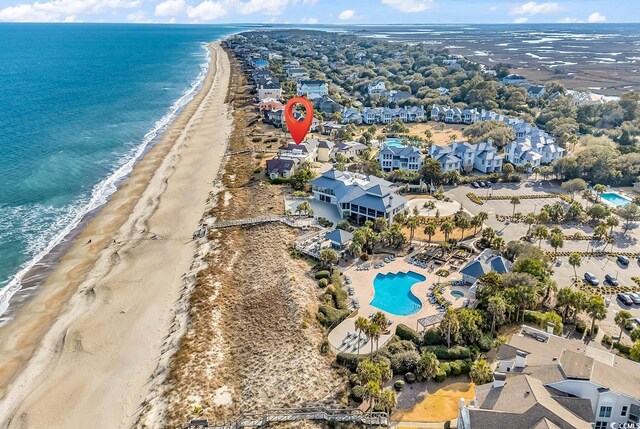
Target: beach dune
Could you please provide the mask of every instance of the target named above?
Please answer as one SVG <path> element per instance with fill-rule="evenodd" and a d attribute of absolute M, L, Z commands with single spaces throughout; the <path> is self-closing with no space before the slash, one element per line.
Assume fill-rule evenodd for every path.
<path fill-rule="evenodd" d="M 19 311 L 14 322 L 0 328 L 0 420 L 4 428 L 76 428 L 93 427 L 114 428 L 135 426 L 142 405 L 157 382 L 180 334 L 179 314 L 184 314 L 187 291 L 196 266 L 198 249 L 192 238 L 211 202 L 211 194 L 222 163 L 232 125 L 229 105 L 225 104 L 230 72 L 229 59 L 219 44 L 211 44 L 211 65 L 200 92 L 185 107 L 160 140 L 143 158 L 123 185 L 79 236 L 44 284 L 42 291 Z"/>

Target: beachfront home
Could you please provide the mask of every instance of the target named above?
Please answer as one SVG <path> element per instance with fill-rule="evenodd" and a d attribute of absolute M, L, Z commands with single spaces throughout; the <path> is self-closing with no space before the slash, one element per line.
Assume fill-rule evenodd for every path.
<path fill-rule="evenodd" d="M 527 83 L 528 82 L 526 78 L 520 75 L 516 74 L 510 74 L 500 79 L 500 83 L 504 85 L 523 85 Z"/>
<path fill-rule="evenodd" d="M 349 247 L 353 237 L 353 233 L 340 229 L 336 229 L 331 231 L 325 235 L 325 238 L 331 242 L 331 247 L 339 251 L 341 251 Z"/>
<path fill-rule="evenodd" d="M 362 124 L 363 120 L 363 116 L 358 109 L 349 107 L 344 107 L 342 113 L 342 123 L 346 124 L 350 123 L 357 124 Z"/>
<path fill-rule="evenodd" d="M 286 72 L 288 79 L 295 80 L 308 80 L 309 78 L 309 74 L 307 70 L 303 68 L 296 67 L 288 68 Z"/>
<path fill-rule="evenodd" d="M 302 162 L 317 162 L 319 140 L 313 139 L 308 139 L 299 144 L 292 142 L 285 144 L 279 148 L 279 158 L 283 159 L 296 159 Z"/>
<path fill-rule="evenodd" d="M 321 97 L 328 94 L 328 85 L 326 82 L 319 80 L 302 80 L 297 85 L 297 96 L 305 96 L 310 99 L 320 98 Z"/>
<path fill-rule="evenodd" d="M 339 216 L 343 219 L 349 219 L 361 223 L 367 220 L 374 220 L 378 218 L 383 218 L 390 222 L 397 213 L 405 210 L 407 203 L 406 199 L 391 189 L 391 183 L 381 178 L 331 169 L 310 182 L 315 200 L 324 202 L 335 206 L 338 210 Z"/>
<path fill-rule="evenodd" d="M 488 173 L 501 172 L 504 158 L 504 155 L 498 153 L 497 148 L 493 145 L 493 141 L 490 139 L 485 142 L 480 142 L 473 144 L 466 142 L 454 142 L 445 146 L 432 145 L 430 148 L 430 156 L 439 161 L 443 172 L 452 171 L 457 171 L 469 173 L 475 169 L 483 173 Z"/>
<path fill-rule="evenodd" d="M 433 104 L 431 111 L 431 121 L 438 121 L 447 123 L 462 124 L 472 124 L 476 122 L 480 119 L 480 113 L 475 109 L 462 109 L 458 107 L 447 107 Z"/>
<path fill-rule="evenodd" d="M 258 107 L 259 111 L 267 111 L 280 110 L 285 108 L 284 104 L 277 100 L 272 98 L 265 98 L 258 103 Z"/>
<path fill-rule="evenodd" d="M 419 172 L 424 164 L 424 161 L 421 150 L 413 146 L 391 146 L 383 145 L 383 146 L 378 155 L 378 161 L 383 171 L 388 172 L 396 170 L 404 170 L 414 172 Z"/>
<path fill-rule="evenodd" d="M 565 150 L 558 145 L 553 138 L 543 131 L 536 128 L 537 132 L 528 134 L 509 143 L 504 148 L 505 156 L 506 160 L 516 166 L 523 166 L 529 163 L 532 169 L 539 166 L 551 164 L 561 158 L 564 154 Z"/>
<path fill-rule="evenodd" d="M 257 94 L 260 101 L 268 99 L 278 99 L 282 96 L 282 91 L 281 86 L 278 80 L 274 78 L 274 79 L 265 80 L 261 80 L 257 85 Z"/>
<path fill-rule="evenodd" d="M 317 162 L 329 162 L 332 158 L 332 151 L 335 145 L 333 142 L 325 140 L 320 140 L 318 145 L 318 149 Z"/>
<path fill-rule="evenodd" d="M 408 99 L 411 97 L 411 93 L 407 91 L 397 90 L 391 90 L 386 93 L 386 96 L 389 102 L 392 102 L 399 103 Z"/>
<path fill-rule="evenodd" d="M 331 153 L 331 159 L 335 159 L 335 158 L 338 153 L 343 155 L 348 159 L 353 159 L 361 155 L 364 150 L 368 149 L 368 146 L 359 142 L 353 141 L 349 141 L 347 142 L 342 142 L 334 146 Z"/>
<path fill-rule="evenodd" d="M 375 81 L 367 85 L 367 91 L 369 95 L 370 96 L 379 95 L 383 96 L 385 92 L 386 94 L 386 87 L 385 82 L 381 81 Z"/>
<path fill-rule="evenodd" d="M 331 98 L 327 95 L 323 95 L 323 96 L 314 100 L 314 108 L 319 111 L 328 114 L 332 114 L 337 112 L 341 112 L 343 110 L 343 106 L 338 103 Z"/>
<path fill-rule="evenodd" d="M 463 275 L 462 279 L 465 284 L 475 284 L 480 277 L 493 271 L 499 274 L 504 274 L 510 271 L 512 267 L 512 263 L 502 256 L 501 255 L 497 255 L 490 249 L 485 249 L 474 259 L 468 262 L 459 272 Z"/>
<path fill-rule="evenodd" d="M 587 344 L 580 339 L 568 338 L 553 335 L 553 324 L 544 330 L 522 325 L 520 333 L 512 336 L 507 348 L 501 347 L 498 353 L 497 368 L 503 372 L 494 372 L 494 382 L 475 387 L 475 400 L 470 404 L 460 403 L 458 427 L 462 429 L 483 429 L 503 427 L 607 429 L 617 427 L 636 427 L 640 421 L 640 364 L 615 355 L 595 342 Z"/>
<path fill-rule="evenodd" d="M 275 158 L 270 160 L 267 160 L 266 165 L 267 176 L 271 179 L 274 179 L 278 177 L 288 178 L 292 176 L 295 168 L 299 163 L 299 159 L 283 158 Z"/>

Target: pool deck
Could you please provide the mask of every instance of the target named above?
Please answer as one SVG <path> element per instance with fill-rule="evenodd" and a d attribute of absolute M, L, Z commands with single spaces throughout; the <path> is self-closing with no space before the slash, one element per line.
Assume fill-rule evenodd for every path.
<path fill-rule="evenodd" d="M 395 333 L 397 324 L 403 324 L 417 330 L 418 326 L 418 319 L 438 314 L 437 308 L 428 301 L 429 286 L 438 280 L 437 276 L 427 270 L 408 263 L 408 258 L 399 258 L 378 269 L 373 268 L 374 264 L 383 259 L 385 255 L 380 255 L 366 262 L 372 267 L 366 271 L 357 271 L 356 264 L 344 271 L 344 275 L 350 277 L 351 285 L 354 289 L 354 295 L 350 297 L 360 302 L 360 308 L 336 327 L 329 333 L 328 338 L 334 352 L 341 352 L 358 353 L 358 347 L 353 348 L 357 341 L 342 343 L 348 333 L 355 333 L 354 321 L 361 316 L 367 318 L 374 313 L 382 310 L 369 304 L 374 298 L 373 280 L 380 273 L 416 272 L 426 277 L 425 281 L 414 284 L 410 291 L 421 301 L 422 307 L 417 313 L 406 316 L 400 316 L 383 311 L 389 320 L 393 322 L 379 339 L 379 348 L 383 347 Z M 446 287 L 442 296 L 452 302 L 454 308 L 462 307 L 464 299 L 469 297 L 468 286 Z M 451 276 L 440 278 L 443 282 L 452 278 L 460 279 L 461 275 L 457 272 L 452 272 Z M 361 344 L 360 353 L 369 354 L 371 346 L 368 342 L 365 346 Z M 451 295 L 451 290 L 458 290 L 464 293 L 465 297 L 458 298 Z"/>
<path fill-rule="evenodd" d="M 605 191 L 607 192 L 602 193 L 600 197 L 600 201 L 606 205 L 612 208 L 616 208 L 621 207 L 634 201 L 633 199 L 621 191 L 613 190 L 614 189 Z M 616 195 L 617 199 L 621 199 L 626 202 L 623 204 L 619 204 L 606 198 L 606 195 L 610 195 L 608 194 L 612 194 Z"/>

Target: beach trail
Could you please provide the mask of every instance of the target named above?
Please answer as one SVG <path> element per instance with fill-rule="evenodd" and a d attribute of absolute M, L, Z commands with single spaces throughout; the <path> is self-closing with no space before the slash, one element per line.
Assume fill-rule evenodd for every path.
<path fill-rule="evenodd" d="M 181 328 L 174 322 L 177 312 L 184 314 L 184 293 L 192 271 L 197 249 L 192 237 L 211 201 L 211 193 L 222 163 L 232 125 L 230 109 L 225 100 L 229 83 L 230 65 L 227 55 L 217 43 L 211 45 L 211 64 L 201 90 L 187 105 L 157 143 L 136 166 L 131 175 L 76 240 L 45 283 L 40 293 L 19 311 L 14 322 L 0 328 L 0 427 L 17 428 L 128 428 L 134 426 L 141 408 L 164 365 L 172 350 L 168 336 Z"/>

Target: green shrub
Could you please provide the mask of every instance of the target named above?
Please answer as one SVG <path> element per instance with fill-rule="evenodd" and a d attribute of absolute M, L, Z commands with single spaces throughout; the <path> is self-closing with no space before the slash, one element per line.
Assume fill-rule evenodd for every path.
<path fill-rule="evenodd" d="M 344 353 L 342 352 L 337 354 L 336 359 L 337 364 L 347 368 L 352 371 L 355 372 L 360 361 L 365 359 L 365 356 L 360 356 L 356 354 Z"/>
<path fill-rule="evenodd" d="M 605 334 L 602 340 L 602 343 L 609 346 L 613 345 L 613 340 L 610 336 L 606 335 Z"/>
<path fill-rule="evenodd" d="M 423 337 L 423 343 L 425 346 L 438 345 L 443 345 L 447 342 L 445 340 L 436 329 L 432 328 L 426 330 Z"/>
<path fill-rule="evenodd" d="M 599 325 L 597 324 L 595 324 L 593 330 L 593 332 L 591 332 L 591 329 L 587 329 L 585 333 L 586 335 L 590 337 L 595 336 L 598 334 L 599 330 Z"/>
<path fill-rule="evenodd" d="M 394 386 L 395 390 L 399 392 L 400 391 L 403 389 L 405 382 L 402 380 L 397 380 L 394 384 Z"/>
<path fill-rule="evenodd" d="M 414 330 L 407 326 L 403 324 L 398 324 L 396 328 L 396 335 L 402 339 L 402 340 L 406 340 L 411 341 L 418 346 L 420 343 L 419 336 Z"/>
<path fill-rule="evenodd" d="M 358 386 L 356 385 L 361 385 L 361 383 L 360 379 L 358 375 L 354 373 L 349 376 L 349 382 L 351 387 Z"/>
<path fill-rule="evenodd" d="M 443 382 L 446 379 L 447 375 L 442 368 L 439 368 L 435 375 L 434 380 L 439 383 Z"/>
<path fill-rule="evenodd" d="M 447 360 L 466 359 L 471 357 L 471 354 L 469 348 L 461 346 L 455 346 L 449 349 L 448 350 L 446 346 L 440 345 L 436 346 L 427 346 L 423 347 L 423 351 L 430 351 L 434 353 L 439 360 Z"/>
<path fill-rule="evenodd" d="M 420 356 L 415 350 L 399 353 L 392 356 L 390 360 L 391 367 L 394 374 L 401 374 L 415 371 Z"/>
<path fill-rule="evenodd" d="M 326 228 L 330 228 L 333 226 L 333 222 L 323 217 L 318 217 L 318 222 L 322 227 Z"/>
<path fill-rule="evenodd" d="M 281 177 L 277 177 L 273 179 L 271 179 L 271 183 L 275 185 L 284 184 L 285 184 L 289 183 L 289 179 Z"/>
<path fill-rule="evenodd" d="M 462 367 L 464 363 L 461 364 L 460 362 L 464 362 L 465 361 L 461 361 L 457 360 L 449 363 L 451 369 L 450 374 L 454 376 L 460 375 L 462 372 Z"/>
<path fill-rule="evenodd" d="M 444 362 L 440 364 L 439 369 L 443 371 L 445 375 L 445 376 L 449 376 L 451 373 L 451 366 L 448 362 Z"/>
<path fill-rule="evenodd" d="M 350 311 L 345 309 L 338 309 L 326 304 L 322 304 L 319 308 L 317 315 L 317 319 L 323 326 L 327 327 L 331 327 L 336 325 L 346 319 L 350 313 Z"/>
<path fill-rule="evenodd" d="M 530 310 L 525 310 L 524 315 L 524 320 L 525 322 L 530 324 L 534 324 L 538 326 L 542 326 L 544 322 L 544 314 L 541 312 Z"/>
<path fill-rule="evenodd" d="M 411 372 L 407 372 L 404 376 L 404 377 L 408 384 L 409 383 L 414 383 L 416 380 L 416 376 L 415 374 Z"/>
<path fill-rule="evenodd" d="M 356 386 L 352 388 L 351 393 L 351 397 L 354 401 L 359 403 L 363 401 L 364 394 L 364 390 L 363 386 Z"/>
<path fill-rule="evenodd" d="M 325 270 L 321 270 L 323 271 L 319 271 L 315 274 L 315 278 L 318 279 L 327 279 L 331 276 L 330 275 L 329 271 Z"/>
<path fill-rule="evenodd" d="M 482 336 L 478 342 L 478 346 L 479 350 L 483 352 L 487 352 L 491 350 L 493 342 L 493 338 L 492 335 L 488 334 L 483 336 Z"/>
<path fill-rule="evenodd" d="M 613 342 L 613 347 L 619 351 L 620 353 L 628 356 L 630 353 L 630 351 L 631 347 L 625 345 L 617 342 L 615 342 L 614 344 Z"/>
<path fill-rule="evenodd" d="M 578 321 L 575 326 L 575 329 L 577 333 L 584 334 L 586 330 L 586 326 L 584 322 L 580 321 Z"/>
<path fill-rule="evenodd" d="M 451 427 L 451 421 L 449 420 L 445 422 L 443 426 L 443 429 L 450 429 Z"/>
<path fill-rule="evenodd" d="M 318 286 L 321 288 L 326 288 L 328 285 L 328 279 L 324 278 L 323 278 L 318 281 Z"/>
<path fill-rule="evenodd" d="M 399 353 L 407 352 L 417 350 L 413 342 L 406 340 L 400 340 L 399 337 L 393 337 L 387 344 L 384 348 L 379 351 L 379 355 L 385 355 L 390 358 L 392 356 Z"/>

